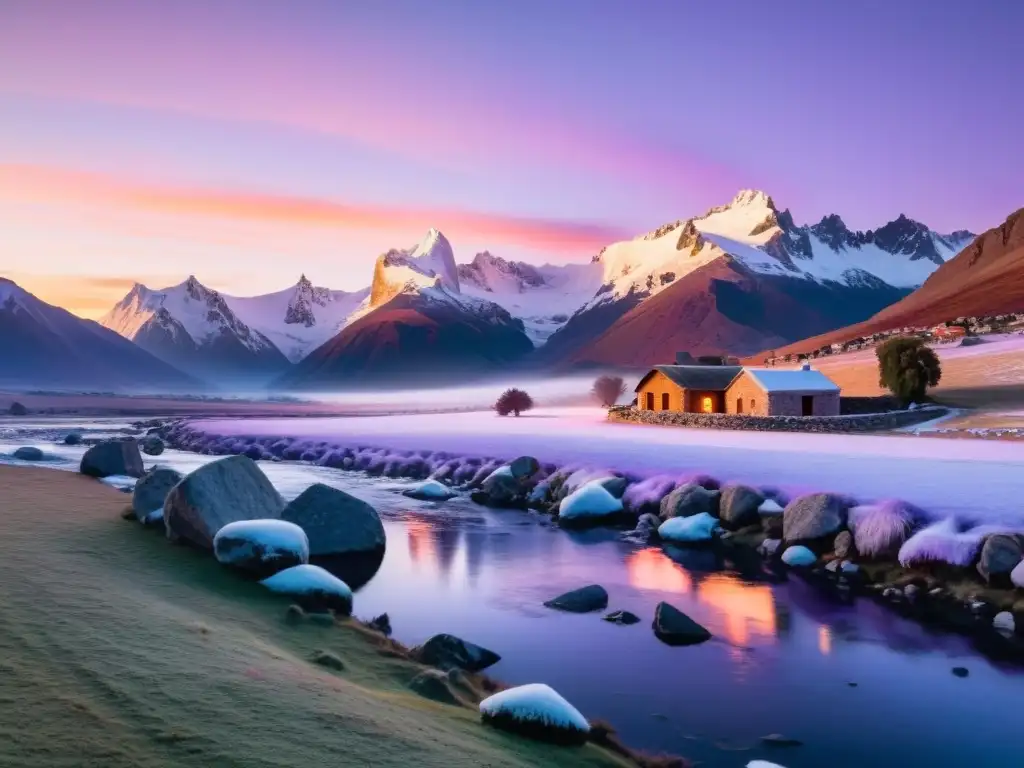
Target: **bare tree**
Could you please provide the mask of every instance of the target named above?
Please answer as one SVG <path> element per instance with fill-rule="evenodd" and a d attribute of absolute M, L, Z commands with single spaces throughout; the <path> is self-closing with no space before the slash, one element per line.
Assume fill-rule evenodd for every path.
<path fill-rule="evenodd" d="M 595 380 L 592 389 L 592 395 L 605 407 L 610 407 L 616 404 L 626 390 L 625 382 L 621 377 L 608 375 L 602 375 Z"/>

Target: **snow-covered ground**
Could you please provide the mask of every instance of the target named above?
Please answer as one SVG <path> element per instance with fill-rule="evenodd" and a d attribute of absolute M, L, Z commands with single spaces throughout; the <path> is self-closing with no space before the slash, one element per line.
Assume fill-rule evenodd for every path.
<path fill-rule="evenodd" d="M 1024 520 L 1024 444 L 1015 442 L 927 439 L 896 435 L 867 436 L 719 431 L 608 423 L 601 408 L 540 409 L 516 418 L 501 418 L 489 412 L 430 415 L 349 418 L 198 420 L 193 425 L 211 434 L 297 437 L 332 443 L 342 447 L 369 446 L 407 450 L 448 451 L 459 455 L 509 457 L 524 454 L 561 465 L 583 465 L 648 475 L 707 473 L 723 482 L 738 481 L 779 488 L 790 493 L 817 490 L 847 493 L 862 501 L 896 498 L 909 501 L 937 516 L 952 514 L 983 520 Z"/>

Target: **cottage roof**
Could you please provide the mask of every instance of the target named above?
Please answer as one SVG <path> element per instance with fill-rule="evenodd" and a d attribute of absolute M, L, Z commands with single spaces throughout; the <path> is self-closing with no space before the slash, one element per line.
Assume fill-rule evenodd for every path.
<path fill-rule="evenodd" d="M 813 369 L 747 368 L 745 369 L 760 387 L 767 392 L 840 392 L 840 387 L 824 374 Z"/>
<path fill-rule="evenodd" d="M 654 372 L 660 372 L 682 388 L 705 391 L 724 391 L 743 369 L 741 366 L 691 365 L 663 365 L 657 366 L 641 379 L 636 388 L 637 392 Z"/>

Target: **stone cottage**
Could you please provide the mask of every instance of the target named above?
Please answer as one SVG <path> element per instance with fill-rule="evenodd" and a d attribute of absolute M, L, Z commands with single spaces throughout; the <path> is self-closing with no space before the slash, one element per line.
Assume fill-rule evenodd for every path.
<path fill-rule="evenodd" d="M 827 376 L 806 364 L 798 369 L 744 367 L 738 366 L 667 365 L 655 367 L 642 378 L 636 388 L 638 409 L 698 413 L 715 413 L 793 416 L 831 416 L 840 414 L 840 388 Z"/>

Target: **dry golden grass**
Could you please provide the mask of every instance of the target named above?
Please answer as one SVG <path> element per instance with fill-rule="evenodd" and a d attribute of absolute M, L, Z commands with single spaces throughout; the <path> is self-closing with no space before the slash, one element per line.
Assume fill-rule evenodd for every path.
<path fill-rule="evenodd" d="M 286 622 L 287 602 L 223 569 L 209 555 L 169 544 L 159 533 L 119 519 L 125 496 L 99 483 L 71 473 L 0 466 L 0 764 L 24 768 L 214 766 L 283 768 L 287 766 L 558 767 L 628 765 L 625 759 L 592 745 L 569 750 L 539 744 L 481 726 L 476 709 L 438 704 L 411 693 L 406 685 L 423 668 L 403 657 L 399 648 L 383 656 L 369 635 L 348 623 Z M 326 654 L 345 660 L 341 670 L 313 662 Z"/>

